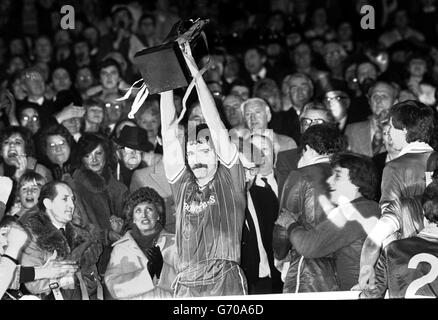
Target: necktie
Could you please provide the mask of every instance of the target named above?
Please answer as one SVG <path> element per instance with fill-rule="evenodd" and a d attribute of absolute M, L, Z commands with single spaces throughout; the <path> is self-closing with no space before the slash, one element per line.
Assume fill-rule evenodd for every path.
<path fill-rule="evenodd" d="M 271 189 L 272 191 L 272 189 L 269 183 L 268 182 L 266 177 L 261 177 L 261 179 L 264 183 L 264 187 L 267 188 Z"/>
<path fill-rule="evenodd" d="M 373 155 L 379 154 L 380 153 L 383 146 L 383 139 L 382 132 L 377 130 L 373 137 L 372 144 L 372 149 Z"/>
<path fill-rule="evenodd" d="M 61 228 L 59 229 L 63 236 L 66 237 L 65 229 L 63 228 Z"/>

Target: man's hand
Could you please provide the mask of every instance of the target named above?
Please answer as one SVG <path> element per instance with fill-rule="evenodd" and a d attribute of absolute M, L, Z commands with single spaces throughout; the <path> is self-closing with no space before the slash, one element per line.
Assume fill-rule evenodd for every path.
<path fill-rule="evenodd" d="M 365 265 L 360 268 L 359 282 L 359 288 L 362 290 L 372 290 L 376 288 L 375 283 L 375 274 L 374 267 L 369 265 Z"/>
<path fill-rule="evenodd" d="M 16 112 L 16 102 L 14 97 L 12 93 L 8 90 L 2 90 L 0 94 L 0 116 L 2 112 L 3 109 L 7 116 L 10 123 L 10 125 L 19 125 L 18 121 L 15 114 Z"/>
<path fill-rule="evenodd" d="M 60 124 L 64 121 L 73 118 L 82 118 L 85 114 L 85 108 L 78 106 L 74 106 L 71 102 L 71 104 L 63 108 L 64 109 L 54 116 L 59 124 Z"/>
<path fill-rule="evenodd" d="M 12 190 L 13 185 L 13 181 L 8 177 L 2 176 L 0 176 L 0 202 L 2 202 L 5 204 L 7 203 L 9 196 Z"/>
<path fill-rule="evenodd" d="M 148 260 L 147 267 L 149 272 L 152 278 L 153 278 L 155 274 L 158 279 L 160 276 L 163 265 L 163 258 L 159 247 L 158 246 L 154 246 L 146 250 L 146 256 L 149 261 Z"/>
<path fill-rule="evenodd" d="M 298 220 L 298 217 L 293 213 L 284 208 L 283 208 L 280 213 L 275 223 L 275 224 L 280 226 L 286 229 L 288 229 L 290 225 Z"/>
<path fill-rule="evenodd" d="M 64 277 L 73 275 L 78 269 L 76 262 L 71 260 L 64 260 L 62 261 L 56 260 L 57 255 L 56 251 L 47 261 L 44 265 L 39 267 L 35 267 L 35 280 L 42 279 L 56 279 Z"/>
<path fill-rule="evenodd" d="M 128 38 L 130 35 L 130 31 L 124 28 L 118 28 L 117 31 L 117 37 L 113 44 L 113 48 L 117 50 L 120 48 L 120 45 L 123 39 Z"/>
<path fill-rule="evenodd" d="M 119 234 L 121 234 L 120 233 L 122 229 L 124 224 L 124 220 L 121 218 L 114 215 L 113 214 L 110 218 L 110 220 L 111 226 L 113 231 Z"/>
<path fill-rule="evenodd" d="M 17 168 L 14 175 L 14 177 L 17 181 L 26 170 L 27 168 L 27 157 L 24 155 L 17 155 L 15 158 L 14 164 Z"/>

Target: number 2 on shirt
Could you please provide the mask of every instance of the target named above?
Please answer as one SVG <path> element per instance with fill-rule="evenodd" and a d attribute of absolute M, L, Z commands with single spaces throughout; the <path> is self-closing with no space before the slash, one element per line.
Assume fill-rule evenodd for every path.
<path fill-rule="evenodd" d="M 410 259 L 408 266 L 409 269 L 416 269 L 420 262 L 428 262 L 431 266 L 429 273 L 412 282 L 408 287 L 406 291 L 405 298 L 426 298 L 425 296 L 417 295 L 416 294 L 419 289 L 425 285 L 433 282 L 438 276 L 438 258 L 430 254 L 422 253 L 416 255 Z"/>

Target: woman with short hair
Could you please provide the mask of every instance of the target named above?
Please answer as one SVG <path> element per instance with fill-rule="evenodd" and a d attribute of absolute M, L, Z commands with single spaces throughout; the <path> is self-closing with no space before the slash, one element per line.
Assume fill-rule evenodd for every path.
<path fill-rule="evenodd" d="M 72 179 L 73 172 L 75 171 L 76 167 L 73 161 L 73 153 L 76 144 L 73 137 L 69 132 L 67 128 L 60 124 L 53 124 L 42 129 L 38 137 L 38 151 L 40 154 L 41 161 L 50 169 L 51 173 L 55 180 L 68 181 Z"/>
<path fill-rule="evenodd" d="M 123 206 L 124 200 L 129 193 L 127 187 L 122 183 L 116 180 L 111 171 L 111 166 L 114 162 L 114 154 L 111 150 L 110 144 L 107 138 L 103 135 L 92 133 L 84 133 L 78 142 L 75 162 L 78 168 L 74 173 L 72 182 L 70 184 L 74 191 L 76 196 L 76 204 L 79 214 L 80 224 L 86 227 L 95 229 L 99 234 L 99 239 L 105 245 L 104 251 L 108 256 L 102 259 L 99 266 L 103 274 L 106 268 L 110 245 L 121 237 L 119 234 L 120 230 L 112 227 L 111 219 L 123 218 Z"/>
<path fill-rule="evenodd" d="M 107 270 L 105 274 L 105 284 L 114 299 L 133 299 L 138 300 L 156 298 L 167 298 L 172 297 L 171 285 L 177 275 L 174 266 L 176 255 L 174 235 L 167 232 L 164 228 L 166 215 L 164 201 L 154 189 L 145 187 L 137 190 L 127 199 L 124 210 L 128 230 L 122 238 L 115 243 Z"/>

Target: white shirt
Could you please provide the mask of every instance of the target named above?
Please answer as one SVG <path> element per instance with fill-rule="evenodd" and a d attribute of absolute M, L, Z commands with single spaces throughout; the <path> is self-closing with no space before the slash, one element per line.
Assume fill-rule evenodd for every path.
<path fill-rule="evenodd" d="M 253 220 L 256 233 L 258 248 L 259 253 L 260 257 L 259 268 L 259 278 L 271 277 L 269 264 L 266 251 L 265 251 L 261 237 L 260 228 L 256 212 L 251 196 L 249 192 L 247 192 L 247 197 L 248 201 L 247 206 Z M 247 221 L 246 223 L 249 230 L 249 227 Z"/>
<path fill-rule="evenodd" d="M 36 100 L 32 99 L 28 99 L 29 102 L 35 103 L 39 105 L 39 106 L 43 105 L 44 101 L 44 97 L 41 97 Z"/>
<path fill-rule="evenodd" d="M 256 74 L 251 74 L 251 76 L 252 80 L 256 82 L 257 81 L 260 79 L 264 79 L 266 77 L 267 71 L 266 67 L 264 67 Z M 259 79 L 256 78 L 259 77 Z"/>
<path fill-rule="evenodd" d="M 347 116 L 343 117 L 343 118 L 339 120 L 338 124 L 338 128 L 341 130 L 343 130 L 346 124 L 347 118 Z"/>

